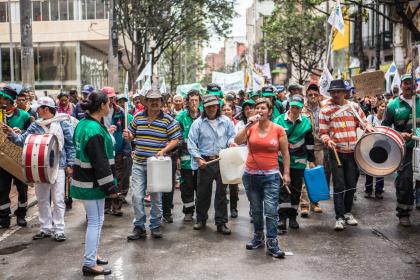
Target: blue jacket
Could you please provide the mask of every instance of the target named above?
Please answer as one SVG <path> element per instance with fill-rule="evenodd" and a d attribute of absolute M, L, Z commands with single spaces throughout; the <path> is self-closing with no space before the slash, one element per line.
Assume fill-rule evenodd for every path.
<path fill-rule="evenodd" d="M 126 156 L 127 156 L 131 154 L 131 145 L 130 141 L 123 139 L 123 132 L 125 124 L 125 113 L 123 109 L 119 106 L 115 105 L 113 106 L 114 110 L 112 118 L 112 125 L 115 125 L 117 128 L 113 135 L 113 136 L 115 140 L 115 153 L 118 154 L 122 154 Z"/>
<path fill-rule="evenodd" d="M 68 166 L 72 166 L 74 162 L 75 156 L 75 149 L 73 143 L 73 128 L 71 124 L 65 120 L 60 123 L 63 132 L 64 138 L 64 149 L 60 151 L 59 169 L 63 169 Z M 19 146 L 23 147 L 26 137 L 32 134 L 42 135 L 46 133 L 43 128 L 35 122 L 33 122 L 24 133 L 20 135 L 16 134 L 12 134 L 9 138 L 12 142 Z"/>
<path fill-rule="evenodd" d="M 81 109 L 81 104 L 82 103 L 78 102 L 75 107 L 74 111 L 73 112 L 73 117 L 79 120 L 81 120 L 85 115 L 85 111 Z"/>

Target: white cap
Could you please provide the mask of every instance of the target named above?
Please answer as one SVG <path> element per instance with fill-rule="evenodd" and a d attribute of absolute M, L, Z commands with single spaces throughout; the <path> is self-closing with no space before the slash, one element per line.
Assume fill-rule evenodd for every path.
<path fill-rule="evenodd" d="M 54 101 L 51 97 L 45 96 L 40 98 L 30 107 L 36 112 L 38 108 L 42 106 L 46 106 L 51 108 L 56 109 L 56 105 Z"/>

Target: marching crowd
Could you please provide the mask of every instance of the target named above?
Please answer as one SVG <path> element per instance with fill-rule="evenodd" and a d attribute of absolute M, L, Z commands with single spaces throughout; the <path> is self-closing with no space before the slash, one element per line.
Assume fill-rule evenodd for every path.
<path fill-rule="evenodd" d="M 411 113 L 415 105 L 420 118 L 420 99 L 413 104 L 411 97 L 412 78 L 408 73 L 401 78 L 401 95 L 398 90 L 383 96 L 357 98 L 357 91 L 346 81 L 340 79 L 332 81 L 328 90 L 331 99 L 321 95 L 317 83 L 312 82 L 305 86 L 290 82 L 289 87 L 265 85 L 259 92 L 223 92 L 218 84 L 208 84 L 205 94 L 193 89 L 185 95 L 163 95 L 155 87 L 143 94 L 135 94 L 130 101 L 111 87 L 96 89 L 90 85 L 83 86 L 80 97 L 76 91 L 62 92 L 55 98 L 45 96 L 38 99 L 31 88 L 15 84 L 0 84 L 0 102 L 2 106 L 2 130 L 13 144 L 23 146 L 28 135 L 54 134 L 58 139 L 60 155 L 58 176 L 54 183 L 34 183 L 39 210 L 40 231 L 33 236 L 34 240 L 50 237 L 57 241 L 66 241 L 64 217 L 66 209 L 71 210 L 73 198 L 82 201 L 86 214 L 87 224 L 83 270 L 84 275 L 110 274 L 111 270 L 101 267 L 109 262 L 98 255 L 101 230 L 105 214 L 123 216 L 122 208 L 131 187 L 134 216 L 132 232 L 127 236 L 128 241 L 147 237 L 147 218 L 145 207 L 150 206 L 149 229 L 152 238 L 162 238 L 161 222 L 172 223 L 174 189 L 180 187 L 185 223 L 193 223 L 193 230 L 201 230 L 206 227 L 215 181 L 214 220 L 218 233 L 226 235 L 232 233 L 228 225 L 229 217 L 238 218 L 238 185 L 223 185 L 217 160 L 222 149 L 243 145 L 248 147 L 243 183 L 250 206 L 249 215 L 254 228 L 254 235 L 246 245 L 247 250 L 266 246 L 266 254 L 282 259 L 285 255 L 278 243 L 277 236 L 299 228 L 298 213 L 305 219 L 311 212 L 322 213 L 321 205 L 310 201 L 303 179 L 304 169 L 324 165 L 328 185 L 331 179 L 335 213 L 334 231 L 344 230 L 347 225 L 356 226 L 358 222 L 351 212 L 360 172 L 354 156 L 358 128 L 370 133 L 378 126 L 389 126 L 400 132 L 405 141 L 406 153 L 395 182 L 397 201 L 397 214 L 401 226 L 411 226 L 409 217 L 415 201 L 420 209 L 420 191 L 414 191 L 411 161 L 414 146 Z M 16 186 L 19 196 L 18 209 L 13 213 L 19 226 L 26 226 L 27 195 L 28 185 L 6 171 L 0 168 L 0 229 L 10 227 L 11 213 L 9 195 L 12 183 Z M 147 159 L 155 156 L 169 156 L 172 160 L 172 192 L 160 193 L 147 192 Z M 366 175 L 365 198 L 383 199 L 384 178 L 376 178 Z"/>

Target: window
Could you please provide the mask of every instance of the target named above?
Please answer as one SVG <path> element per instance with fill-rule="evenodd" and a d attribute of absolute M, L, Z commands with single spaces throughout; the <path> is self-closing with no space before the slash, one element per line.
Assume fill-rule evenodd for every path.
<path fill-rule="evenodd" d="M 105 19 L 105 1 L 103 0 L 97 0 L 96 3 L 96 19 Z"/>
<path fill-rule="evenodd" d="M 33 2 L 32 3 L 32 20 L 35 21 L 40 21 L 42 20 L 41 9 L 41 2 L 39 1 L 35 1 Z"/>
<path fill-rule="evenodd" d="M 50 15 L 49 0 L 44 0 L 42 3 L 42 20 L 45 21 L 49 21 L 50 19 Z"/>
<path fill-rule="evenodd" d="M 95 11 L 96 5 L 95 0 L 86 0 L 87 17 L 86 19 L 95 19 Z"/>
<path fill-rule="evenodd" d="M 8 22 L 8 3 L 6 2 L 0 2 L 0 22 Z"/>
<path fill-rule="evenodd" d="M 60 0 L 60 20 L 68 20 L 68 0 Z"/>
<path fill-rule="evenodd" d="M 74 5 L 73 0 L 69 0 L 68 3 L 68 12 L 69 16 L 68 18 L 69 20 L 73 20 L 74 18 Z"/>
<path fill-rule="evenodd" d="M 59 20 L 59 15 L 58 0 L 50 0 L 50 4 L 51 20 L 54 21 Z"/>

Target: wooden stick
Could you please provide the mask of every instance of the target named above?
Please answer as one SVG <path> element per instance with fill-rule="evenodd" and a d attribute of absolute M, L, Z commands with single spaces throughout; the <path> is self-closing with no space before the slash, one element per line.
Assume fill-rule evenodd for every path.
<path fill-rule="evenodd" d="M 125 116 L 125 129 L 128 129 L 128 102 L 130 101 L 126 102 L 125 102 L 124 106 Z"/>
<path fill-rule="evenodd" d="M 211 160 L 206 162 L 206 165 L 214 163 L 220 161 L 220 158 L 215 158 L 217 159 Z"/>
<path fill-rule="evenodd" d="M 337 152 L 335 148 L 336 147 L 333 147 L 334 155 L 335 155 L 338 166 L 341 167 L 342 165 L 341 161 L 340 160 Z"/>

